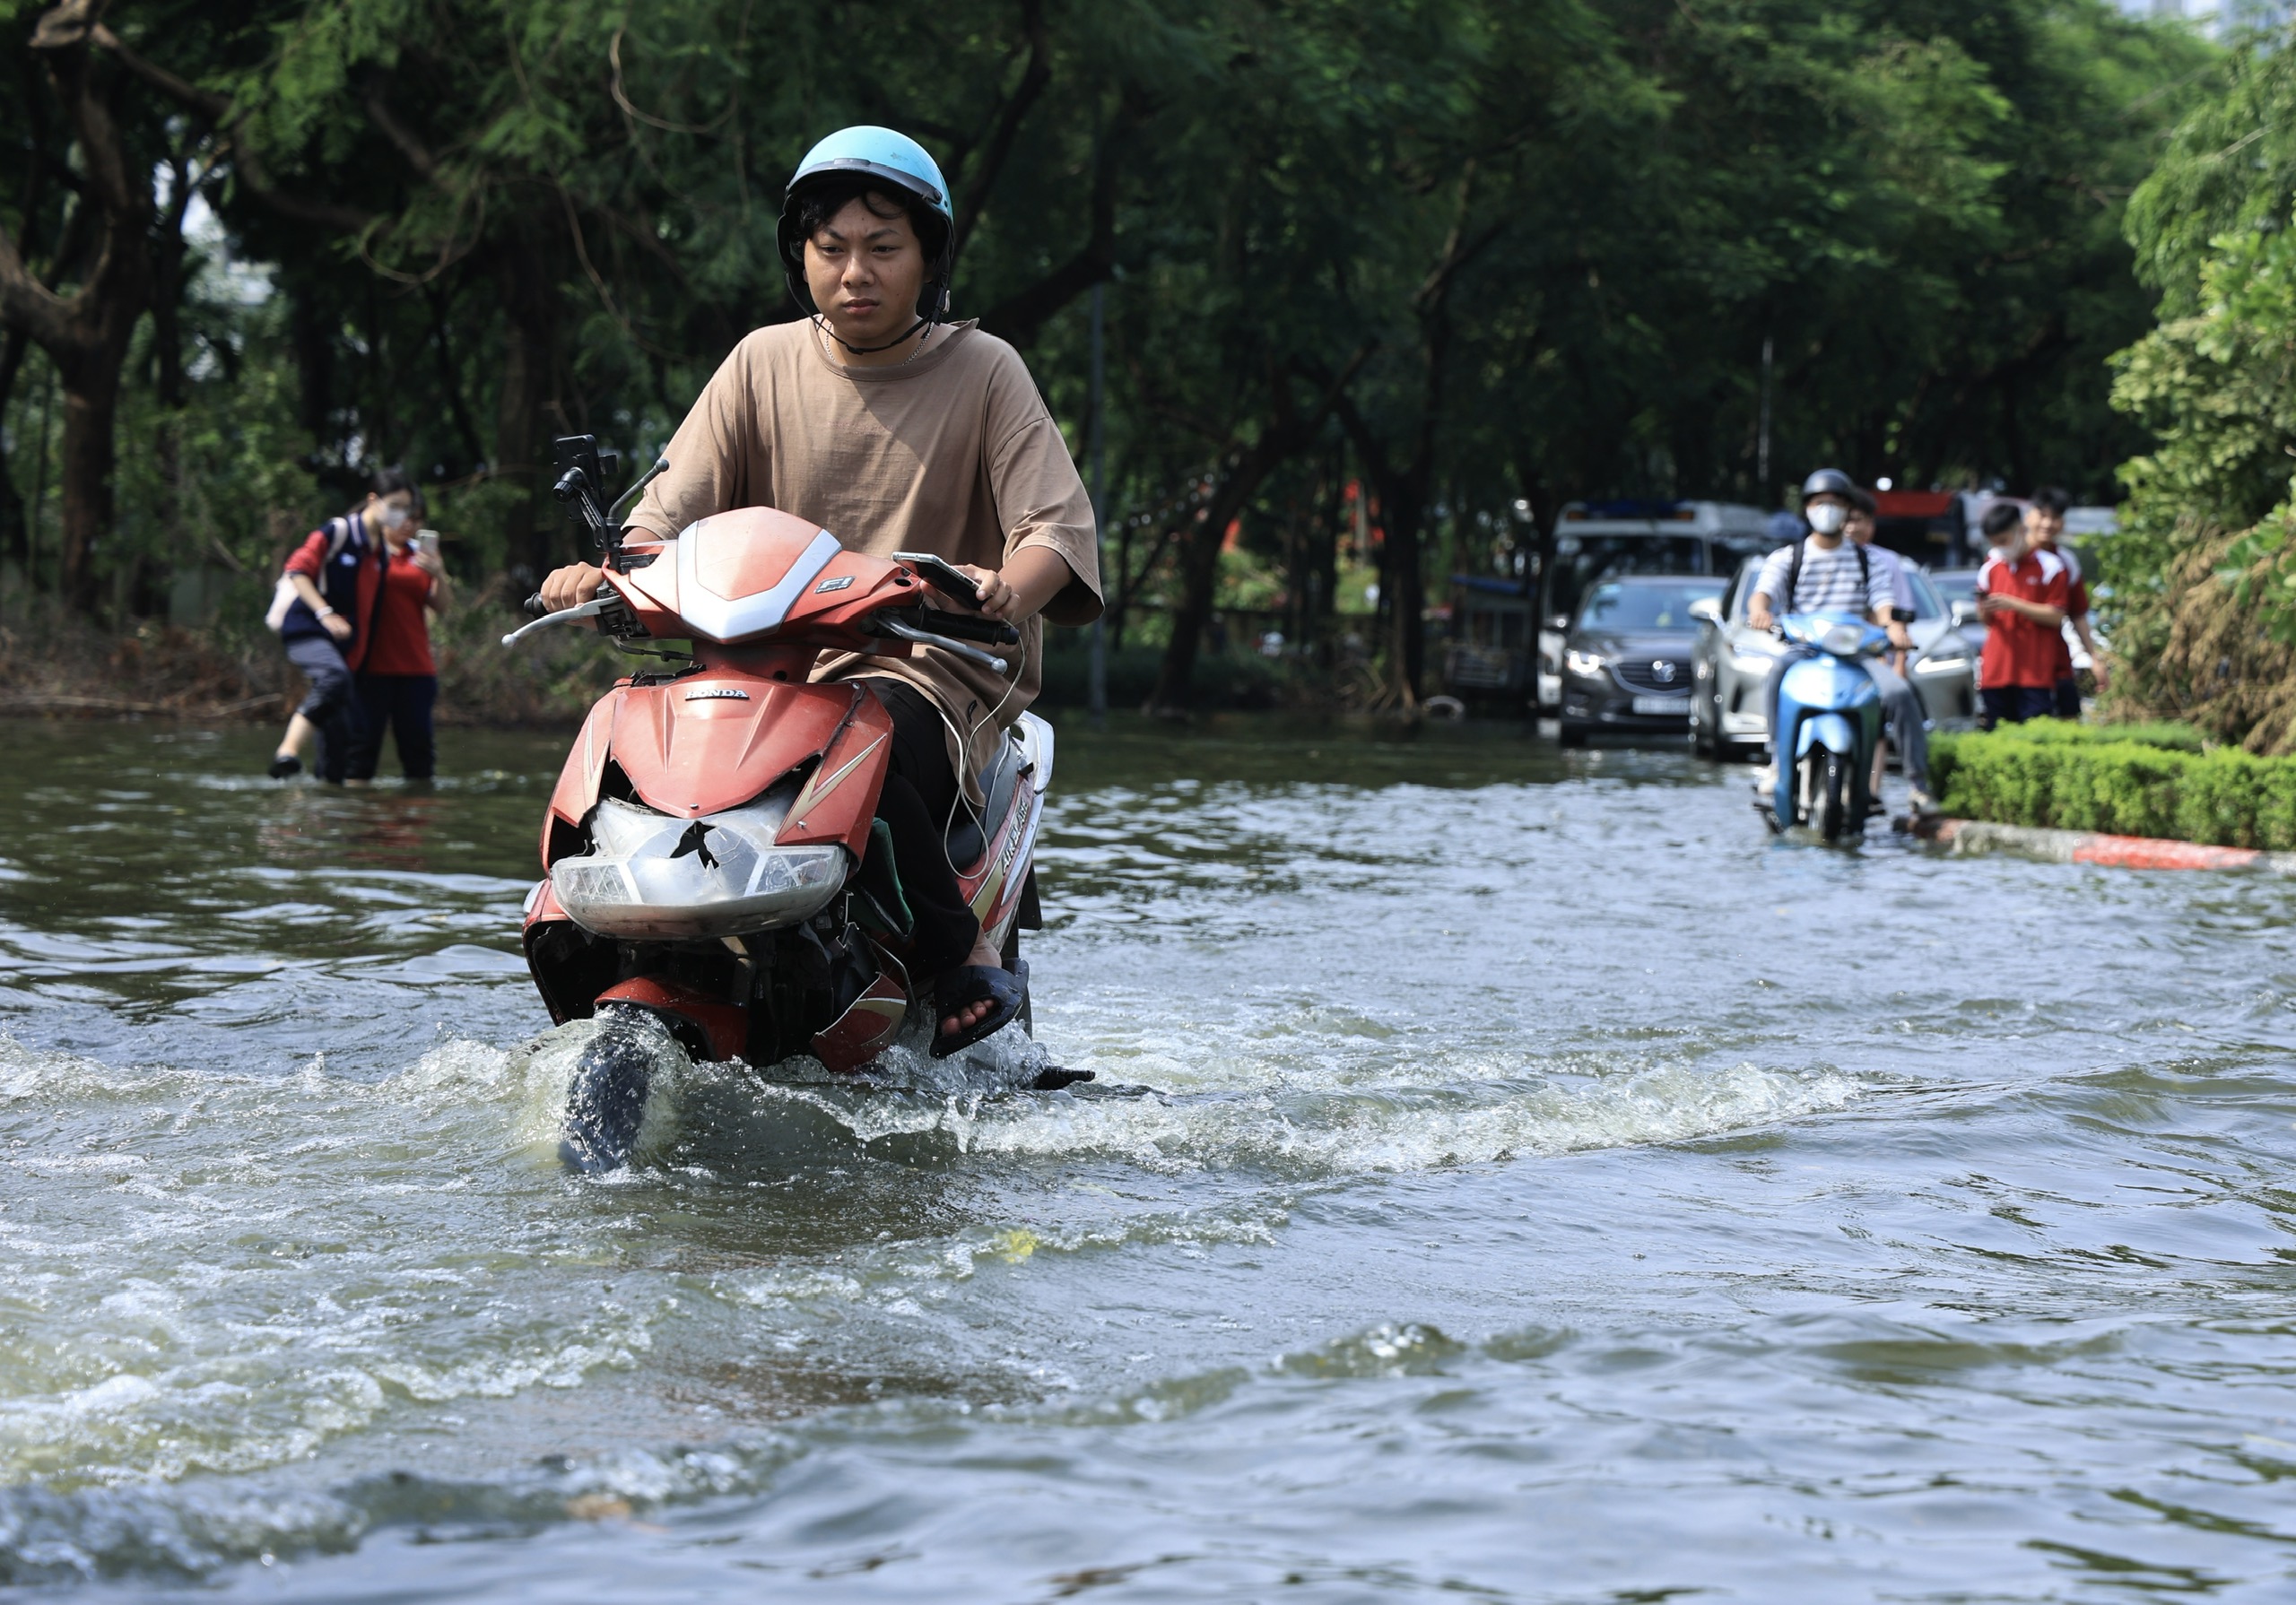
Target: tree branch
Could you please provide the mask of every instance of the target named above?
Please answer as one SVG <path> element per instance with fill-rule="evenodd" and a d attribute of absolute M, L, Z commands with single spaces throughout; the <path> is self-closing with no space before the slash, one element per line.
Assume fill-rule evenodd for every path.
<path fill-rule="evenodd" d="M 178 103 L 214 122 L 221 129 L 233 160 L 235 176 L 261 204 L 286 217 L 345 233 L 361 234 L 377 221 L 370 213 L 327 202 L 311 201 L 283 192 L 274 186 L 253 143 L 241 136 L 240 128 L 248 114 L 228 98 L 197 87 L 138 54 L 99 22 L 88 30 L 88 39 L 115 56 L 128 72 Z"/>
<path fill-rule="evenodd" d="M 1021 125 L 1051 79 L 1042 0 L 1021 0 L 1022 26 L 1030 54 L 1020 81 L 999 109 L 979 160 L 966 178 L 962 196 L 955 204 L 952 255 L 959 252 L 976 224 L 989 191 L 1008 157 Z"/>
<path fill-rule="evenodd" d="M 436 176 L 437 161 L 423 143 L 396 117 L 384 96 L 388 74 L 382 74 L 369 83 L 363 101 L 370 118 L 402 153 L 421 178 L 427 181 Z"/>
<path fill-rule="evenodd" d="M 149 203 L 127 171 L 117 131 L 101 98 L 92 92 L 66 96 L 66 115 L 73 122 L 88 176 L 108 210 L 131 216 Z M 65 0 L 41 16 L 30 41 L 31 49 L 49 56 L 49 72 L 57 76 L 74 70 L 60 58 L 78 52 L 80 71 L 84 71 L 85 48 L 92 33 L 101 30 L 100 16 L 105 0 Z"/>
<path fill-rule="evenodd" d="M 1112 277 L 1116 265 L 1115 219 L 1119 161 L 1129 134 L 1148 116 L 1152 107 L 1144 95 L 1128 90 L 1100 143 L 1095 160 L 1093 188 L 1089 205 L 1090 232 L 1085 245 L 1066 262 L 1031 284 L 1005 298 L 981 317 L 981 327 L 1018 346 L 1026 346 L 1051 317 L 1088 289 Z"/>

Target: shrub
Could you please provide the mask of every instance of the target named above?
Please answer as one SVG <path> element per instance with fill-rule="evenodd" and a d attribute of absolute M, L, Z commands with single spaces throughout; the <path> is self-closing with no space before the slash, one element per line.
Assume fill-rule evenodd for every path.
<path fill-rule="evenodd" d="M 2175 725 L 2085 726 L 2039 721 L 1983 733 L 1941 735 L 1933 750 L 1933 778 L 1946 813 L 1986 820 L 2280 850 L 2296 849 L 2296 759 L 2259 758 L 2231 748 L 2203 748 L 2187 728 Z"/>

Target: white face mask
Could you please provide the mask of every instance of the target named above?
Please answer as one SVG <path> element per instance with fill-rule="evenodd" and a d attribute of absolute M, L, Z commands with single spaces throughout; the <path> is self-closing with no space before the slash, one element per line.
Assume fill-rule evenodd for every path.
<path fill-rule="evenodd" d="M 1807 509 L 1806 516 L 1811 525 L 1819 534 L 1831 535 L 1840 532 L 1848 521 L 1848 509 L 1835 503 L 1826 503 Z"/>
<path fill-rule="evenodd" d="M 378 507 L 376 513 L 378 525 L 385 531 L 395 533 L 407 524 L 411 516 L 408 510 L 403 508 L 387 504 Z"/>

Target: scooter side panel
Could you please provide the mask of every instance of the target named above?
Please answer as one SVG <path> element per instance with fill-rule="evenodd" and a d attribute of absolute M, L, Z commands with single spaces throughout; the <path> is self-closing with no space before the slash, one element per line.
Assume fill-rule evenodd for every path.
<path fill-rule="evenodd" d="M 612 752 L 641 802 L 667 814 L 691 818 L 736 807 L 753 800 L 788 770 L 824 751 L 845 720 L 857 691 L 848 686 L 803 684 L 723 672 L 686 678 L 659 685 L 630 687 L 622 693 L 613 721 Z"/>
<path fill-rule="evenodd" d="M 851 685 L 854 697 L 850 716 L 839 729 L 793 804 L 775 841 L 787 846 L 842 842 L 858 861 L 866 855 L 872 824 L 890 761 L 893 724 L 883 704 L 864 688 Z"/>
<path fill-rule="evenodd" d="M 1012 803 L 991 838 L 991 848 L 973 874 L 960 873 L 959 886 L 993 945 L 1001 946 L 1017 907 L 1026 880 L 1043 807 L 1042 796 L 1028 785 L 1014 786 Z"/>
<path fill-rule="evenodd" d="M 563 765 L 542 827 L 541 855 L 545 870 L 551 864 L 553 822 L 578 829 L 596 802 L 600 782 L 610 749 L 615 710 L 625 689 L 618 686 L 593 706 Z"/>

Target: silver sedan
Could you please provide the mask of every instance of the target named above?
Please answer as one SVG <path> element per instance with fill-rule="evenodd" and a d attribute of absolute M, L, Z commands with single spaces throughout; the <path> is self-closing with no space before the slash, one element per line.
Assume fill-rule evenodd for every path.
<path fill-rule="evenodd" d="M 1733 758 L 1757 755 L 1768 739 L 1768 716 L 1763 693 L 1770 667 L 1787 646 L 1770 633 L 1755 631 L 1746 620 L 1748 603 L 1762 560 L 1747 559 L 1719 602 L 1704 609 L 1693 658 L 1691 725 L 1695 749 L 1703 756 Z M 1909 569 L 1916 601 L 1916 619 L 1907 629 L 1916 647 L 1907 671 L 1934 728 L 1964 727 L 1973 722 L 1977 709 L 1976 657 L 1956 627 L 1947 605 L 1922 571 Z"/>

